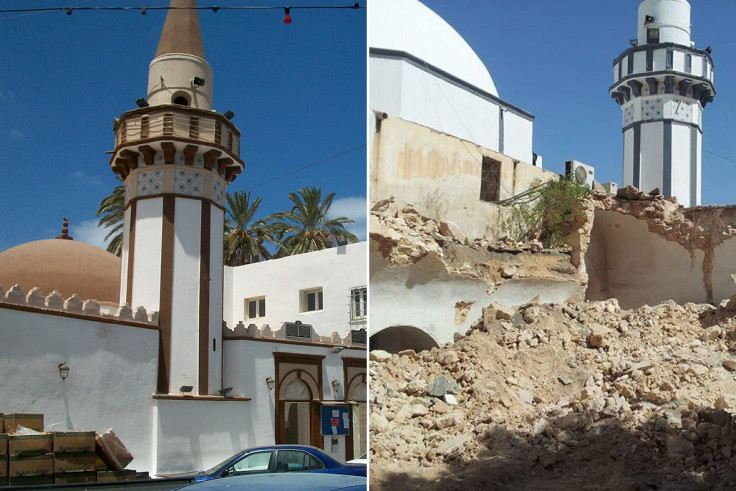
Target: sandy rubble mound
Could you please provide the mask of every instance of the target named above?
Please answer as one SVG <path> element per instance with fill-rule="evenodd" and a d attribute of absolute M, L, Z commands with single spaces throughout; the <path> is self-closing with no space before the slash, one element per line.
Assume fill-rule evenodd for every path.
<path fill-rule="evenodd" d="M 370 431 L 371 485 L 376 489 L 731 489 L 736 488 L 736 422 L 731 412 L 736 410 L 736 315 L 734 302 L 720 306 L 666 303 L 622 312 L 615 300 L 559 305 L 528 304 L 516 310 L 491 304 L 465 338 L 438 350 L 394 354 L 372 351 L 370 365 Z"/>

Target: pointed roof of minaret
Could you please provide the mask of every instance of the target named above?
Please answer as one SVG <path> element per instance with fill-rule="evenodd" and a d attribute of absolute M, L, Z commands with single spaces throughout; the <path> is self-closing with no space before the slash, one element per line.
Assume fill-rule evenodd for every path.
<path fill-rule="evenodd" d="M 193 7 L 196 7 L 196 0 L 171 0 L 170 5 L 165 22 L 156 54 L 156 57 L 167 54 L 178 53 L 190 54 L 205 59 L 203 44 L 198 15 L 198 11 Z"/>

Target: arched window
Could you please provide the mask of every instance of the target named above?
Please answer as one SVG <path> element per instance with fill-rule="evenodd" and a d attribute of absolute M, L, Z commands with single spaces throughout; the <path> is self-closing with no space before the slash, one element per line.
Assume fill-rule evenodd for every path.
<path fill-rule="evenodd" d="M 188 94 L 182 92 L 178 92 L 172 95 L 172 103 L 177 105 L 188 106 L 190 105 L 190 99 Z"/>
<path fill-rule="evenodd" d="M 306 383 L 299 379 L 295 379 L 288 384 L 285 390 L 284 395 L 284 400 L 297 401 L 307 401 L 311 400 L 311 393 Z"/>

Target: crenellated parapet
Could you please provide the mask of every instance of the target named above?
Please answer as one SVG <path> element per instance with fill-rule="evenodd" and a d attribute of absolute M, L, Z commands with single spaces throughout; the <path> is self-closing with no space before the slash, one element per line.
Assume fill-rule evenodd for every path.
<path fill-rule="evenodd" d="M 93 299 L 84 300 L 75 294 L 65 300 L 60 292 L 56 290 L 46 296 L 37 286 L 26 292 L 20 285 L 15 284 L 6 293 L 0 284 L 0 307 L 4 304 L 25 307 L 43 312 L 51 311 L 77 315 L 90 318 L 90 320 L 101 319 L 146 324 L 157 327 L 159 323 L 159 312 L 148 313 L 144 307 L 140 306 L 134 310 L 128 305 L 120 305 L 113 313 L 104 312 L 110 308 Z"/>
<path fill-rule="evenodd" d="M 332 336 L 322 336 L 315 332 L 313 326 L 288 322 L 282 323 L 278 330 L 273 330 L 267 323 L 259 328 L 256 324 L 245 325 L 241 320 L 232 330 L 223 321 L 223 339 L 235 339 L 246 340 L 250 339 L 294 342 L 308 344 L 319 344 L 329 346 L 357 347 L 365 348 L 367 339 L 365 329 L 349 330 L 342 335 L 338 332 L 333 332 Z"/>

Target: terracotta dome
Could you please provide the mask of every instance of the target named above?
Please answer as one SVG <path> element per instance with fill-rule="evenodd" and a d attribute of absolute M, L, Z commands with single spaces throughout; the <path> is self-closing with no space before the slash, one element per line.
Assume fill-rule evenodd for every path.
<path fill-rule="evenodd" d="M 121 260 L 116 256 L 100 248 L 81 242 L 70 240 L 51 239 L 31 242 L 17 246 L 0 253 L 0 284 L 6 292 L 14 285 L 19 283 L 27 293 L 34 287 L 39 287 L 45 296 L 57 289 L 65 299 L 76 293 L 83 300 L 94 299 L 100 302 L 119 303 L 119 295 L 121 272 Z"/>

